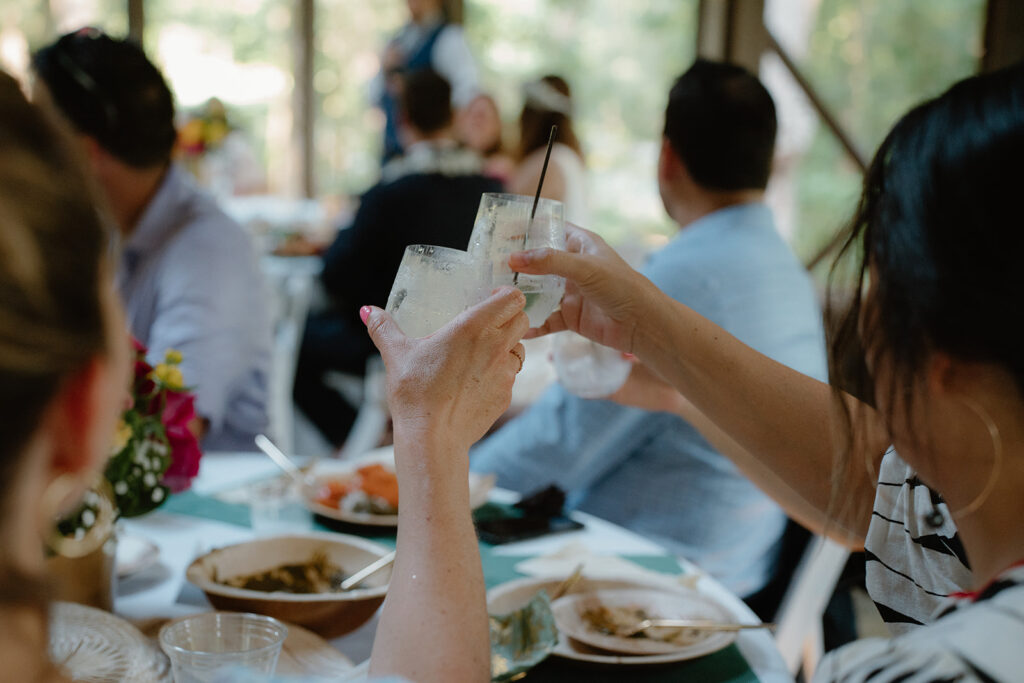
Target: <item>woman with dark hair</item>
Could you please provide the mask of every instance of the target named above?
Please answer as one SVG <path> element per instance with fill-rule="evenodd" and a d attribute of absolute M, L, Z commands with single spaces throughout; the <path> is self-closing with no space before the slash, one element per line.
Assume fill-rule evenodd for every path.
<path fill-rule="evenodd" d="M 567 253 L 544 250 L 512 255 L 511 266 L 525 273 L 563 275 L 569 280 L 562 306 L 537 333 L 570 329 L 637 356 L 641 361 L 619 401 L 683 414 L 796 519 L 849 545 L 866 548 L 868 589 L 897 638 L 859 642 L 830 655 L 816 671 L 820 680 L 1017 681 L 1024 666 L 1024 503 L 1024 359 L 1020 349 L 1020 299 L 1024 289 L 1024 232 L 1019 227 L 1020 160 L 1024 157 L 1024 66 L 964 80 L 905 115 L 882 144 L 869 169 L 844 253 L 862 255 L 852 307 L 836 326 L 832 341 L 833 380 L 853 343 L 864 349 L 858 368 L 842 387 L 829 387 L 770 360 L 665 295 L 629 267 L 593 233 L 572 229 Z"/>
<path fill-rule="evenodd" d="M 564 202 L 566 219 L 579 224 L 586 222 L 587 206 L 583 153 L 572 123 L 573 103 L 569 84 L 559 76 L 548 75 L 523 87 L 525 101 L 519 122 L 520 139 L 517 157 L 519 165 L 509 184 L 510 191 L 519 194 L 533 195 L 536 191 L 542 170 L 551 127 L 557 124 L 558 130 L 545 178 L 541 196 Z"/>
<path fill-rule="evenodd" d="M 69 551 L 69 541 L 53 539 L 54 520 L 74 507 L 102 471 L 126 393 L 129 376 L 128 332 L 113 285 L 110 240 L 70 141 L 42 109 L 29 103 L 14 80 L 0 71 L 0 416 L 0 657 L 3 681 L 67 681 L 47 656 L 47 591 L 43 543 L 57 552 Z M 396 468 L 403 499 L 397 539 L 402 550 L 395 563 L 370 665 L 373 676 L 402 676 L 420 681 L 489 680 L 490 662 L 484 583 L 467 497 L 468 449 L 508 406 L 513 382 L 524 357 L 519 341 L 528 326 L 522 293 L 507 287 L 426 339 L 407 339 L 383 311 L 366 306 L 360 313 L 388 368 L 389 401 L 395 424 Z M 86 534 L 74 550 L 79 555 L 95 534 Z"/>

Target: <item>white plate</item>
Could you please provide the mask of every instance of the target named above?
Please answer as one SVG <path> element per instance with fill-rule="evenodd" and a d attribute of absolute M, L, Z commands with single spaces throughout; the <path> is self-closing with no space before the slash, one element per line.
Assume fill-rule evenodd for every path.
<path fill-rule="evenodd" d="M 684 652 L 675 652 L 667 654 L 639 655 L 623 655 L 611 653 L 594 648 L 562 634 L 551 655 L 588 664 L 632 666 L 658 665 L 682 661 L 699 656 Z M 522 607 L 540 590 L 547 590 L 549 594 L 561 584 L 566 575 L 554 577 L 531 577 L 510 581 L 488 590 L 488 608 L 490 613 L 506 613 Z M 611 589 L 654 589 L 670 596 L 692 594 L 695 592 L 682 586 L 670 585 L 670 578 L 664 582 L 646 581 L 634 578 L 602 578 L 598 579 L 584 578 L 569 596 L 575 595 L 577 591 L 591 591 Z M 734 621 L 736 617 L 726 612 L 725 620 Z"/>
<path fill-rule="evenodd" d="M 382 464 L 394 470 L 394 456 L 393 447 L 389 446 L 372 451 L 360 457 L 345 461 L 331 460 L 322 460 L 317 462 L 310 474 L 315 480 L 324 480 L 353 474 L 358 468 L 371 464 Z M 316 491 L 306 491 L 306 505 L 314 513 L 332 519 L 351 524 L 385 527 L 398 527 L 398 514 L 390 515 L 345 511 L 318 503 L 314 499 Z M 495 483 L 495 475 L 481 475 L 470 472 L 469 477 L 470 508 L 475 509 L 487 502 L 488 496 Z"/>
<path fill-rule="evenodd" d="M 152 542 L 142 537 L 124 533 L 119 530 L 117 535 L 116 556 L 116 574 L 118 578 L 124 578 L 140 572 L 154 565 L 159 559 L 159 548 Z"/>
<path fill-rule="evenodd" d="M 716 603 L 694 591 L 682 592 L 634 588 L 630 589 L 608 589 L 568 595 L 554 602 L 552 610 L 560 632 L 585 644 L 603 650 L 631 655 L 650 655 L 685 654 L 688 659 L 706 655 L 726 647 L 736 639 L 736 632 L 700 632 L 694 642 L 683 645 L 642 637 L 623 637 L 602 633 L 589 624 L 583 615 L 586 610 L 603 606 L 611 608 L 636 608 L 643 611 L 650 619 L 695 619 L 726 623 L 730 621 L 729 613 Z"/>
<path fill-rule="evenodd" d="M 344 655 L 315 633 L 294 624 L 286 623 L 288 634 L 281 651 L 276 670 L 276 676 L 287 676 L 312 680 L 324 679 L 333 681 L 348 676 L 353 668 L 351 661 Z"/>
<path fill-rule="evenodd" d="M 49 630 L 49 651 L 51 659 L 75 680 L 93 683 L 113 683 L 123 681 L 138 683 L 172 683 L 170 664 L 165 655 L 135 627 L 128 622 L 105 611 L 73 603 L 56 602 L 51 604 Z"/>

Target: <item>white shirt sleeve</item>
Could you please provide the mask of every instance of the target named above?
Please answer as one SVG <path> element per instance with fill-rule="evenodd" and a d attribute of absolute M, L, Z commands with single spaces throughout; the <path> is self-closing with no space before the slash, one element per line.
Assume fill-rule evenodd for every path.
<path fill-rule="evenodd" d="M 458 109 L 464 106 L 478 93 L 478 70 L 473 56 L 465 39 L 465 35 L 462 28 L 456 25 L 448 25 L 442 30 L 433 49 L 432 62 L 434 69 L 448 80 L 452 87 L 452 104 Z"/>

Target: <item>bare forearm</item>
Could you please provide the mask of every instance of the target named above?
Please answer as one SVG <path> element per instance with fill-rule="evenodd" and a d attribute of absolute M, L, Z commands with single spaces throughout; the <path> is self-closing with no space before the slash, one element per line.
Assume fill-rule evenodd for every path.
<path fill-rule="evenodd" d="M 720 453 L 729 458 L 745 476 L 771 497 L 783 508 L 787 515 L 816 534 L 827 536 L 853 550 L 860 550 L 863 545 L 862 528 L 850 529 L 833 519 L 815 504 L 807 500 L 769 467 L 745 449 L 678 393 L 669 410 L 687 421 Z"/>
<path fill-rule="evenodd" d="M 467 480 L 467 453 L 448 451 L 444 445 L 396 436 L 396 449 L 406 449 L 399 459 L 399 479 L 401 500 L 397 541 L 398 552 L 387 597 L 375 640 L 371 665 L 372 675 L 400 675 L 418 683 L 434 681 L 485 681 L 490 679 L 488 626 L 484 584 L 478 548 L 469 508 Z M 457 460 L 451 476 L 435 476 L 428 466 L 419 466 L 433 458 Z"/>
<path fill-rule="evenodd" d="M 873 487 L 863 463 L 863 452 L 883 452 L 885 442 L 857 445 L 853 456 L 861 466 L 844 466 L 842 478 L 846 494 L 857 502 L 848 508 L 852 514 L 837 518 L 830 500 L 837 453 L 845 447 L 845 433 L 838 428 L 840 418 L 829 386 L 787 367 L 750 348 L 719 327 L 671 299 L 651 297 L 635 336 L 634 351 L 647 364 L 683 394 L 704 418 L 712 443 L 744 470 L 745 474 L 783 505 L 791 515 L 817 529 L 838 525 L 844 544 L 858 543 L 866 532 L 868 517 L 860 513 L 873 497 Z M 870 410 L 850 397 L 849 402 L 856 410 Z"/>

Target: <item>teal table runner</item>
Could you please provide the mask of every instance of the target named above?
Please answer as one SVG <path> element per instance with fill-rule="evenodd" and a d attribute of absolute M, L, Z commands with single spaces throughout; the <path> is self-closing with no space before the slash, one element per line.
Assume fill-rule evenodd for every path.
<path fill-rule="evenodd" d="M 649 667 L 613 668 L 590 666 L 558 658 L 550 658 L 530 671 L 526 680 L 530 682 L 585 681 L 592 683 L 665 683 L 679 681 L 690 683 L 757 683 L 757 678 L 736 646 L 732 645 L 718 652 L 693 660 L 675 664 Z M 190 491 L 171 496 L 161 510 L 168 512 L 218 521 L 245 527 L 252 527 L 248 505 L 226 502 Z M 491 545 L 481 542 L 480 549 L 485 581 L 488 589 L 511 580 L 524 577 L 514 569 L 525 557 L 495 554 Z M 350 527 L 346 525 L 326 525 L 317 518 L 313 527 L 320 531 L 343 531 L 353 533 L 391 548 L 395 547 L 395 533 L 369 527 Z M 675 558 L 666 555 L 622 556 L 647 569 L 669 574 L 679 574 L 682 570 Z"/>

